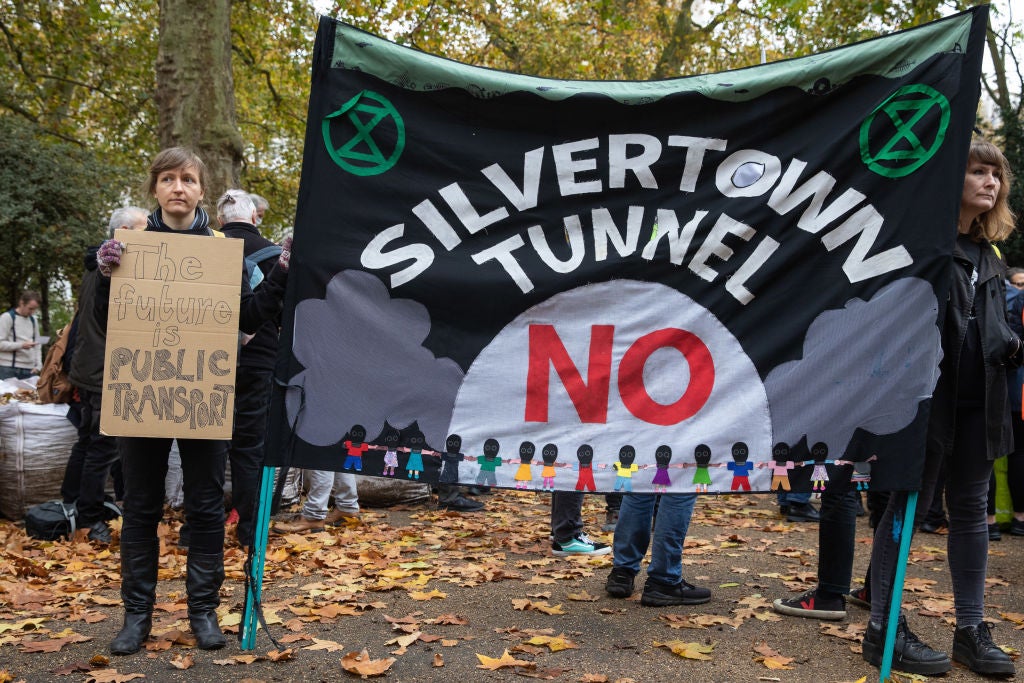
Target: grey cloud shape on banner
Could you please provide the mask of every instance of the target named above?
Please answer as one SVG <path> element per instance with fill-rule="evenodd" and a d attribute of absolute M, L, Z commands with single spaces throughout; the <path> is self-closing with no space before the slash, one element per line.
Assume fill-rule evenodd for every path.
<path fill-rule="evenodd" d="M 887 285 L 867 301 L 852 298 L 842 309 L 824 311 L 810 325 L 804 338 L 802 357 L 775 367 L 764 380 L 771 413 L 774 440 L 794 444 L 806 435 L 809 442 L 825 441 L 833 458 L 843 455 L 857 427 L 878 435 L 895 433 L 914 420 L 920 402 L 931 396 L 937 380 L 941 346 L 936 320 L 938 304 L 930 283 L 918 278 L 904 278 Z"/>
<path fill-rule="evenodd" d="M 328 284 L 324 299 L 305 299 L 296 306 L 292 352 L 305 369 L 290 379 L 290 384 L 304 387 L 305 404 L 295 430 L 301 439 L 318 447 L 336 444 L 354 424 L 364 425 L 369 439 L 380 433 L 385 420 L 401 428 L 416 420 L 430 446 L 443 445 L 457 394 L 465 373 L 452 359 L 436 357 L 422 345 L 432 326 L 427 308 L 409 299 L 392 299 L 380 279 L 362 271 L 348 270 L 337 274 Z M 353 379 L 366 373 L 351 373 L 349 368 L 373 367 L 373 386 L 356 386 Z M 294 421 L 301 393 L 293 388 L 287 392 L 286 403 L 290 423 Z"/>

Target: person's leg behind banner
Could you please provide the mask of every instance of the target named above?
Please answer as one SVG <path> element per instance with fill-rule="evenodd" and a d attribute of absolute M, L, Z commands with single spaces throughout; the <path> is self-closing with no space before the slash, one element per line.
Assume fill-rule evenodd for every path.
<path fill-rule="evenodd" d="M 551 495 L 551 514 L 552 554 L 557 556 L 580 555 L 601 555 L 611 553 L 611 548 L 606 544 L 591 540 L 584 532 L 584 526 L 582 518 L 582 509 L 585 493 L 571 491 L 554 491 Z"/>
<path fill-rule="evenodd" d="M 280 522 L 275 524 L 274 533 L 303 533 L 324 531 L 328 505 L 331 491 L 334 485 L 334 472 L 323 470 L 304 470 L 304 476 L 308 486 L 307 498 L 298 519 L 292 522 Z"/>
<path fill-rule="evenodd" d="M 830 489 L 822 493 L 819 532 L 818 585 L 797 597 L 774 600 L 773 607 L 776 612 L 793 616 L 832 620 L 844 619 L 846 615 L 845 599 L 850 589 L 856 530 L 856 521 L 859 504 L 859 492 L 853 488 L 841 489 L 849 483 L 836 479 L 830 482 Z"/>

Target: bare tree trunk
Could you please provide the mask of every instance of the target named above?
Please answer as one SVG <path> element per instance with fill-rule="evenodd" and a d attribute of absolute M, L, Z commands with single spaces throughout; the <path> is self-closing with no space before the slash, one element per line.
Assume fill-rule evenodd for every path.
<path fill-rule="evenodd" d="M 158 111 L 159 138 L 162 148 L 177 145 L 193 148 L 204 161 L 210 172 L 210 185 L 206 193 L 206 201 L 212 204 L 225 189 L 237 187 L 243 154 L 243 142 L 237 126 L 233 80 L 231 66 L 230 0 L 160 0 L 159 48 L 156 63 L 156 86 L 155 99 Z"/>

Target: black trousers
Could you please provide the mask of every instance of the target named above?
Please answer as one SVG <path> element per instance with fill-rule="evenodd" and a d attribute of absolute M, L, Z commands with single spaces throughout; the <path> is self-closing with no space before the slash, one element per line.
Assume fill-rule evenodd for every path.
<path fill-rule="evenodd" d="M 66 468 L 61 492 L 65 503 L 77 501 L 79 526 L 88 526 L 107 517 L 103 507 L 107 477 L 116 463 L 120 462 L 116 438 L 100 434 L 101 394 L 79 388 L 79 394 L 81 398 L 80 411 L 81 418 L 78 427 L 78 439 L 72 449 Z"/>
<path fill-rule="evenodd" d="M 224 440 L 177 439 L 182 468 L 185 517 L 190 529 L 190 552 L 205 554 L 222 554 L 224 539 L 224 490 L 227 444 Z M 118 437 L 118 443 L 125 483 L 125 490 L 121 544 L 150 542 L 157 538 L 157 527 L 163 516 L 165 491 L 164 484 L 172 438 L 159 438 Z"/>
<path fill-rule="evenodd" d="M 236 378 L 236 389 L 233 433 L 228 456 L 230 461 L 233 505 L 240 515 L 236 533 L 239 543 L 249 546 L 252 542 L 259 485 L 264 461 L 264 452 L 273 373 L 271 369 L 250 368 L 238 367 Z"/>

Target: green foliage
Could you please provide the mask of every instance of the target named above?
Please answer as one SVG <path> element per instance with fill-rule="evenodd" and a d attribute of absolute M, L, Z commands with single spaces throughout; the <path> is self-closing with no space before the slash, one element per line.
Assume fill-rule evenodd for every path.
<path fill-rule="evenodd" d="M 33 123 L 40 132 L 83 147 L 91 147 L 104 159 L 139 169 L 143 159 L 155 150 L 155 111 L 151 104 L 156 46 L 157 0 L 139 0 L 128 5 L 100 0 L 55 3 L 47 0 L 0 0 L 0 108 L 15 113 Z"/>
<path fill-rule="evenodd" d="M 260 229 L 269 236 L 278 238 L 291 229 L 295 213 L 301 164 L 309 87 L 311 54 L 318 18 L 305 0 L 274 2 L 250 0 L 233 2 L 232 11 L 232 52 L 237 120 L 245 145 L 245 160 L 240 174 L 242 188 L 267 198 L 271 206 Z"/>
<path fill-rule="evenodd" d="M 76 287 L 81 278 L 82 261 L 86 248 L 104 239 L 109 211 L 114 206 L 120 189 L 114 181 L 122 172 L 102 161 L 93 153 L 74 144 L 55 140 L 40 133 L 36 127 L 12 115 L 0 115 L 0 157 L 5 160 L 0 166 L 0 308 L 14 305 L 21 291 L 28 288 L 58 292 L 67 286 Z M 48 329 L 48 309 L 43 309 L 44 329 Z"/>

